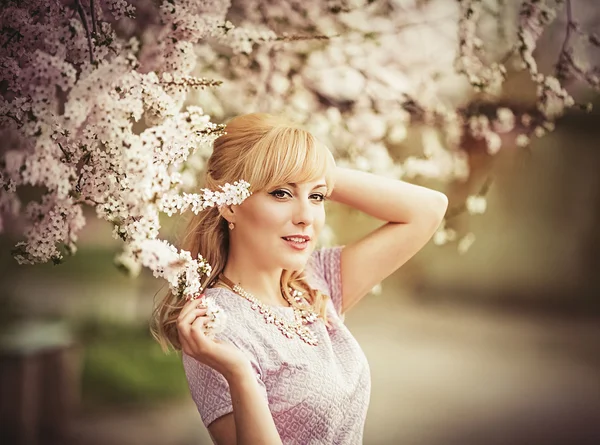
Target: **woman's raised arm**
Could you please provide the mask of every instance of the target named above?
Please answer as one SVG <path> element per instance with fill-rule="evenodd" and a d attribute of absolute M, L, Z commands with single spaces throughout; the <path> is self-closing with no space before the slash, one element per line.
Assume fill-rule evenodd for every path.
<path fill-rule="evenodd" d="M 354 170 L 336 167 L 336 180 L 330 199 L 350 206 L 381 220 L 388 222 L 363 238 L 346 246 L 341 253 L 342 296 L 343 302 L 342 313 L 355 304 L 376 285 L 396 270 L 418 252 L 434 234 L 444 217 L 448 204 L 448 199 L 443 193 L 424 187 L 407 183 L 403 181 Z"/>

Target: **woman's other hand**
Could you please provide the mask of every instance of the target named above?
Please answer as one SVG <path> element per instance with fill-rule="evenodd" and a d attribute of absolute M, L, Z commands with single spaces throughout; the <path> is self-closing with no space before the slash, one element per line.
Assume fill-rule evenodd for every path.
<path fill-rule="evenodd" d="M 198 298 L 192 298 L 183 307 L 177 320 L 177 329 L 183 352 L 219 372 L 227 379 L 233 378 L 241 373 L 251 371 L 250 359 L 239 349 L 230 343 L 210 338 L 204 332 L 204 324 L 208 322 L 207 310 L 203 294 Z"/>

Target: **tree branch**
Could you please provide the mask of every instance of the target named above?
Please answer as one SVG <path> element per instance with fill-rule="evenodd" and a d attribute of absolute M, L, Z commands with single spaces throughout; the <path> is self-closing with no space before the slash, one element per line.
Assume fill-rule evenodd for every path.
<path fill-rule="evenodd" d="M 20 34 L 19 30 L 15 30 L 13 34 L 10 35 L 10 36 L 4 44 L 3 43 L 3 48 L 6 48 L 13 38 Z"/>
<path fill-rule="evenodd" d="M 564 53 L 567 47 L 571 34 L 572 29 L 574 24 L 572 16 L 572 11 L 571 0 L 566 0 L 567 24 L 567 26 L 564 40 L 561 49 L 561 54 Z"/>
<path fill-rule="evenodd" d="M 569 56 L 568 53 L 569 48 L 568 47 L 569 41 L 573 30 L 575 26 L 573 19 L 571 0 L 566 0 L 566 5 L 567 23 L 565 35 L 557 61 L 555 67 L 555 77 L 561 80 L 565 80 L 568 74 L 566 65 L 567 65 Z"/>
<path fill-rule="evenodd" d="M 90 55 L 90 63 L 94 65 L 93 44 L 92 46 L 91 36 L 85 13 L 81 4 L 80 0 L 75 0 L 75 4 L 85 30 L 87 38 L 89 51 Z"/>
<path fill-rule="evenodd" d="M 94 36 L 98 35 L 97 34 L 97 23 L 95 7 L 95 0 L 90 0 L 90 7 L 92 24 L 92 28 Z"/>
<path fill-rule="evenodd" d="M 58 142 L 58 145 L 60 149 L 64 155 L 67 162 L 70 162 L 71 158 L 69 153 L 65 150 L 60 142 Z"/>
<path fill-rule="evenodd" d="M 467 209 L 466 203 L 462 204 L 454 207 L 448 210 L 445 216 L 446 221 L 454 218 L 465 212 Z M 493 181 L 493 176 L 490 174 L 486 179 L 484 183 L 476 195 L 479 196 L 485 196 L 488 192 L 490 188 Z"/>

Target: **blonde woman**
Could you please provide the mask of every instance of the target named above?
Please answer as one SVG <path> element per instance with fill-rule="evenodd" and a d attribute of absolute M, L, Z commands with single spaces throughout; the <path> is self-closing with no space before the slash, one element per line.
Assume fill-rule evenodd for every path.
<path fill-rule="evenodd" d="M 343 323 L 343 316 L 374 286 L 396 270 L 424 246 L 439 225 L 448 205 L 443 193 L 397 180 L 337 167 L 328 149 L 308 132 L 280 118 L 258 113 L 235 117 L 214 144 L 214 151 L 208 163 L 205 187 L 217 190 L 219 185 L 243 179 L 250 183 L 252 195 L 241 204 L 206 210 L 192 219 L 181 247 L 195 255 L 201 253 L 214 268 L 204 294 L 213 297 L 228 316 L 227 328 L 212 340 L 203 334 L 202 327 L 207 318 L 202 299 L 179 301 L 170 293 L 155 309 L 155 332 L 161 342 L 182 351 L 183 363 L 192 396 L 215 444 L 361 444 L 370 394 L 370 374 L 367 360 L 356 340 Z M 387 222 L 367 236 L 346 246 L 314 250 L 325 221 L 325 198 L 345 204 Z"/>

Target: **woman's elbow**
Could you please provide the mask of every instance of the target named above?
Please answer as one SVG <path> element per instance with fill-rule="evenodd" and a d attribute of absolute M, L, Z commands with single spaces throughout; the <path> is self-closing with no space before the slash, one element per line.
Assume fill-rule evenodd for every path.
<path fill-rule="evenodd" d="M 448 208 L 448 198 L 444 193 L 433 190 L 426 207 L 426 216 L 437 228 L 443 219 L 445 215 Z"/>

